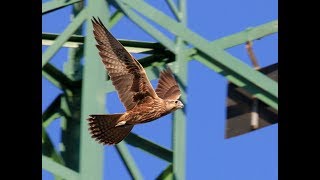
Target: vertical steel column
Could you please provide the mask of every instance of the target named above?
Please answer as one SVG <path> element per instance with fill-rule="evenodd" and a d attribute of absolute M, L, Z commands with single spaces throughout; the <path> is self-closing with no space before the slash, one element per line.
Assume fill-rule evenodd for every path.
<path fill-rule="evenodd" d="M 64 70 L 67 76 L 74 81 L 79 80 L 81 80 L 82 76 L 82 66 L 80 62 L 83 52 L 83 48 L 81 45 L 80 47 L 74 48 L 69 48 L 68 61 L 68 62 L 64 64 Z M 81 2 L 75 3 L 73 6 L 73 14 L 71 15 L 71 19 L 74 19 L 78 14 L 84 7 L 84 3 L 82 0 Z M 83 25 L 82 25 L 73 33 L 76 35 L 82 35 L 82 31 Z"/>
<path fill-rule="evenodd" d="M 85 66 L 84 67 L 82 89 L 81 119 L 80 162 L 80 179 L 83 180 L 99 180 L 103 179 L 103 146 L 94 141 L 88 131 L 88 125 L 87 121 L 88 115 L 92 114 L 101 113 L 105 113 L 105 99 L 106 99 L 104 87 L 105 80 L 105 71 L 103 66 L 102 66 L 98 52 L 95 46 L 96 42 L 93 36 L 93 29 L 91 21 L 92 16 L 100 17 L 102 21 L 107 22 L 109 13 L 108 11 L 108 7 L 105 0 L 88 0 L 87 5 L 87 12 L 88 12 L 86 24 L 86 33 L 84 47 Z"/>
<path fill-rule="evenodd" d="M 186 151 L 185 153 L 186 145 L 186 114 L 180 109 L 173 114 L 173 171 L 174 179 L 182 180 L 185 179 L 185 165 Z M 177 36 L 176 47 L 176 60 L 174 69 L 177 77 L 186 88 L 187 78 L 187 62 L 186 57 L 184 52 L 185 46 L 183 41 L 181 37 Z M 186 25 L 186 0 L 179 0 L 178 5 L 179 12 L 178 17 L 180 22 L 184 25 Z M 181 99 L 185 105 L 186 109 L 186 89 L 182 91 Z"/>
<path fill-rule="evenodd" d="M 63 89 L 64 93 L 61 100 L 61 108 L 65 115 L 61 117 L 62 142 L 60 145 L 61 155 L 65 162 L 65 166 L 73 170 L 78 171 L 79 169 L 79 147 L 80 125 L 81 89 Z M 76 81 L 81 79 L 81 73 L 80 54 L 83 49 L 79 48 L 69 48 L 69 54 L 67 63 L 64 64 L 64 72 L 71 80 Z M 83 2 L 78 2 L 73 5 L 73 9 L 72 20 L 83 8 Z M 82 26 L 80 26 L 75 32 L 74 34 L 81 35 L 82 31 Z"/>

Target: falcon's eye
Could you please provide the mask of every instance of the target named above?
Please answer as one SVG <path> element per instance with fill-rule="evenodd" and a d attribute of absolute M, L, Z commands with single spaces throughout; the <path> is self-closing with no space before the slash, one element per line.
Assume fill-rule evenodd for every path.
<path fill-rule="evenodd" d="M 177 102 L 179 101 L 175 101 L 175 104 L 179 103 Z"/>

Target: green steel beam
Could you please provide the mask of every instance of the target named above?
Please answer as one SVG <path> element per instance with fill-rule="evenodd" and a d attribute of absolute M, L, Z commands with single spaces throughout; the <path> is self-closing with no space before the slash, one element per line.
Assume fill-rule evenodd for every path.
<path fill-rule="evenodd" d="M 152 49 L 156 51 L 164 51 L 165 49 L 165 47 L 161 44 L 157 42 L 153 42 L 141 41 L 132 40 L 116 39 L 125 47 L 132 47 L 141 48 Z M 67 41 L 68 42 L 83 44 L 84 42 L 84 36 L 80 35 L 71 35 Z M 48 33 L 42 33 L 42 39 L 45 40 L 54 41 L 59 35 L 60 34 Z"/>
<path fill-rule="evenodd" d="M 60 105 L 62 94 L 59 94 L 51 103 L 43 113 L 42 116 L 43 122 L 43 126 L 46 127 L 50 124 L 53 120 L 58 118 L 61 117 L 60 110 Z"/>
<path fill-rule="evenodd" d="M 176 56 L 169 51 L 165 51 L 160 54 L 154 54 L 140 59 L 138 60 L 142 66 L 146 68 L 150 66 L 159 66 L 165 63 L 169 63 L 174 61 L 174 56 Z"/>
<path fill-rule="evenodd" d="M 118 11 L 114 12 L 110 18 L 108 25 L 108 27 L 111 29 L 123 16 L 124 18 L 124 15 L 120 10 L 116 10 Z"/>
<path fill-rule="evenodd" d="M 42 4 L 42 15 L 64 7 L 81 1 L 83 0 L 52 0 L 48 2 Z"/>
<path fill-rule="evenodd" d="M 48 116 L 45 116 L 47 117 L 42 119 L 44 119 L 43 124 L 44 127 L 46 127 L 52 122 L 57 119 L 61 117 L 61 113 L 59 112 L 55 112 L 53 113 Z"/>
<path fill-rule="evenodd" d="M 172 132 L 173 138 L 172 136 L 173 158 L 173 173 L 174 179 L 186 179 L 185 174 L 185 170 L 186 148 L 186 115 L 181 108 L 173 113 L 172 120 L 173 127 Z M 176 60 L 174 64 L 173 70 L 176 76 L 185 87 L 187 83 L 187 66 L 188 62 L 184 52 L 185 46 L 183 39 L 179 36 L 177 36 L 176 41 Z M 186 0 L 179 0 L 178 3 L 179 6 L 180 22 L 185 27 L 187 22 L 186 13 Z M 181 93 L 181 100 L 185 103 L 185 108 L 187 107 L 186 96 L 186 88 Z"/>
<path fill-rule="evenodd" d="M 185 26 L 187 26 L 187 11 L 186 13 L 187 9 L 186 7 L 187 3 L 186 5 L 186 0 L 179 0 L 178 3 L 179 14 L 180 16 L 179 21 Z"/>
<path fill-rule="evenodd" d="M 73 35 L 69 37 L 68 37 L 67 41 L 61 46 L 63 47 L 74 48 L 82 46 L 84 41 L 84 36 L 80 35 Z M 60 34 L 50 33 L 43 32 L 42 35 L 42 45 L 45 46 L 49 46 L 53 44 L 55 40 L 59 35 Z"/>
<path fill-rule="evenodd" d="M 147 152 L 158 157 L 158 158 L 162 159 L 171 163 L 173 158 L 172 155 L 172 151 L 169 150 L 148 140 L 145 139 L 133 133 L 130 133 L 125 139 L 124 141 L 130 145 L 141 149 L 142 150 Z"/>
<path fill-rule="evenodd" d="M 164 46 L 162 44 L 158 43 L 142 41 L 127 40 L 123 40 L 119 39 L 119 42 L 130 52 L 134 52 L 129 50 L 131 49 L 129 48 L 137 48 L 139 50 L 140 47 L 141 49 L 141 50 L 144 54 L 148 54 L 163 53 L 166 51 Z"/>
<path fill-rule="evenodd" d="M 211 42 L 212 46 L 216 46 L 221 48 L 224 49 L 230 48 L 234 46 L 242 44 L 248 41 L 253 41 L 251 40 L 259 39 L 265 36 L 267 36 L 275 33 L 278 32 L 278 20 L 275 20 L 270 22 L 254 27 L 248 28 L 245 30 L 238 33 L 233 34 L 229 36 L 227 36 Z"/>
<path fill-rule="evenodd" d="M 109 14 L 106 2 L 105 0 L 88 0 L 87 5 L 88 14 L 91 14 L 87 17 L 86 26 L 86 35 L 84 45 L 84 62 L 82 90 L 81 108 L 80 129 L 80 174 L 81 180 L 87 180 L 91 179 L 98 180 L 103 179 L 103 146 L 92 139 L 90 134 L 88 130 L 88 123 L 86 119 L 88 118 L 90 114 L 103 113 L 105 112 L 105 93 L 103 90 L 103 85 L 105 82 L 105 70 L 101 63 L 99 55 L 95 45 L 96 42 L 93 36 L 93 29 L 91 21 L 93 15 L 95 17 L 99 17 L 103 22 L 107 22 L 110 17 L 105 17 Z"/>
<path fill-rule="evenodd" d="M 249 28 L 243 31 L 215 40 L 211 42 L 210 41 L 210 46 L 214 46 L 219 47 L 223 49 L 227 49 L 233 47 L 237 45 L 243 44 L 249 40 L 254 40 L 259 39 L 264 37 L 278 32 L 278 20 L 275 20 L 255 27 Z M 196 48 L 191 48 L 193 49 L 188 49 L 186 53 L 190 56 L 194 54 L 196 54 L 197 50 Z"/>
<path fill-rule="evenodd" d="M 52 173 L 68 180 L 79 180 L 79 174 L 76 172 L 60 164 L 55 162 L 48 157 L 42 155 L 42 167 L 48 171 Z"/>
<path fill-rule="evenodd" d="M 127 6 L 124 4 L 118 1 L 116 1 L 117 4 L 126 15 L 128 17 L 136 24 L 140 27 L 146 32 L 154 38 L 171 51 L 174 52 L 175 50 L 175 46 L 173 42 L 167 37 L 162 33 L 151 25 L 145 20 L 138 15 Z"/>
<path fill-rule="evenodd" d="M 57 87 L 61 89 L 66 88 L 68 89 L 79 88 L 81 87 L 81 81 L 73 81 L 69 78 L 62 72 L 49 63 L 48 63 L 43 67 L 42 72 L 43 77 L 44 77 L 52 83 Z"/>
<path fill-rule="evenodd" d="M 172 164 L 171 164 L 167 166 L 159 175 L 156 179 L 157 180 L 170 180 L 174 179 L 173 172 L 172 174 L 173 168 Z"/>
<path fill-rule="evenodd" d="M 55 112 L 51 114 L 49 115 L 51 116 L 47 116 L 46 120 L 45 118 L 43 118 L 44 122 L 43 120 L 43 125 L 44 127 L 48 127 L 51 122 L 61 117 L 61 113 L 59 112 Z"/>
<path fill-rule="evenodd" d="M 130 47 L 145 48 L 152 49 L 156 51 L 164 51 L 165 49 L 165 47 L 161 44 L 157 42 L 158 43 L 150 42 L 143 41 L 127 40 L 123 40 L 119 39 L 119 42 L 125 47 Z"/>
<path fill-rule="evenodd" d="M 55 149 L 51 140 L 47 133 L 47 132 L 44 126 L 42 126 L 42 137 L 43 141 L 42 146 L 42 155 L 44 155 L 48 157 L 51 157 L 52 160 L 62 165 L 64 165 L 64 161 L 62 157 L 60 155 Z"/>
<path fill-rule="evenodd" d="M 177 20 L 181 20 L 180 17 L 180 13 L 177 7 L 173 1 L 171 0 L 166 0 L 166 2 L 168 5 L 170 9 L 174 15 L 176 19 Z"/>
<path fill-rule="evenodd" d="M 162 47 L 160 43 L 147 42 L 139 41 L 128 40 L 124 40 L 116 39 L 124 46 L 140 47 L 144 47 L 149 48 L 156 47 L 159 45 Z M 86 38 L 82 35 L 78 35 L 74 34 L 70 36 L 68 40 L 67 38 L 67 42 L 70 42 L 82 44 L 84 43 L 84 38 Z M 46 40 L 53 41 L 59 36 L 59 34 L 51 33 L 42 33 L 42 40 Z"/>
<path fill-rule="evenodd" d="M 153 54 L 155 55 L 148 56 L 144 58 L 139 59 L 139 61 L 144 68 L 146 72 L 149 79 L 150 80 L 155 79 L 159 77 L 160 73 L 155 75 L 153 72 L 156 67 L 162 66 L 167 63 L 173 62 L 174 61 L 173 57 L 172 59 L 166 55 L 164 54 Z M 170 54 L 169 56 L 171 56 Z"/>
<path fill-rule="evenodd" d="M 55 42 L 49 47 L 47 49 L 43 54 L 42 57 L 42 67 L 44 67 L 55 54 L 69 38 L 79 27 L 84 21 L 85 20 L 87 16 L 87 12 L 86 9 L 83 9 L 73 21 L 73 22 L 69 24 L 69 25 L 61 35 L 55 39 Z"/>
<path fill-rule="evenodd" d="M 144 2 L 140 0 L 121 0 L 125 3 L 149 19 L 157 23 L 171 32 L 177 35 L 182 38 L 189 43 L 193 45 L 200 51 L 207 55 L 209 57 L 213 59 L 215 64 L 221 64 L 223 68 L 229 70 L 229 72 L 233 74 L 234 77 L 241 77 L 243 82 L 242 83 L 247 87 L 252 85 L 254 86 L 249 88 L 255 89 L 256 94 L 267 93 L 266 97 L 272 97 L 272 99 L 277 99 L 278 95 L 278 88 L 277 83 L 261 73 L 254 70 L 250 67 L 236 58 L 227 53 L 220 48 L 210 46 L 209 42 L 203 38 L 188 29 L 180 23 L 176 22 L 166 15 Z M 239 86 L 239 83 L 232 82 L 238 86 Z M 233 82 L 233 79 L 229 81 Z M 277 108 L 277 106 L 273 108 Z"/>
<path fill-rule="evenodd" d="M 158 43 L 141 41 L 125 40 L 118 39 L 118 40 L 126 49 L 128 51 L 132 53 L 155 54 L 153 53 L 162 53 L 166 51 L 164 46 L 162 44 Z M 84 40 L 84 36 L 78 35 L 72 35 L 65 43 L 63 46 L 70 47 L 70 46 L 74 47 L 76 45 L 66 45 L 69 44 L 77 44 L 77 46 L 82 45 L 83 45 Z M 46 33 L 42 33 L 42 40 L 45 41 L 50 42 L 54 42 L 54 39 L 58 37 L 59 36 L 58 34 Z"/>
<path fill-rule="evenodd" d="M 62 96 L 60 105 L 61 109 L 62 112 L 63 110 L 63 115 L 69 118 L 71 118 L 73 114 L 71 104 L 71 99 L 73 94 L 70 95 L 72 96 L 68 96 L 66 95 L 68 93 L 65 93 L 65 95 L 63 96 Z"/>
<path fill-rule="evenodd" d="M 143 178 L 143 177 L 138 168 L 134 160 L 129 151 L 124 142 L 120 142 L 120 143 L 116 145 L 116 149 L 118 152 L 120 156 L 128 171 L 133 179 L 138 180 L 142 180 Z"/>

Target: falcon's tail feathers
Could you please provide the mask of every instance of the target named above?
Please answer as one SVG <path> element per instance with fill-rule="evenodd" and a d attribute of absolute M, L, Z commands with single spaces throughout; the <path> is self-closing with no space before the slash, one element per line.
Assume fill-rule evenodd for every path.
<path fill-rule="evenodd" d="M 119 143 L 121 141 L 129 134 L 133 127 L 133 125 L 126 125 L 114 127 L 118 124 L 117 123 L 118 119 L 124 114 L 110 114 L 108 115 L 90 115 L 90 118 L 88 118 L 89 123 L 90 127 L 89 130 L 92 135 L 92 138 L 96 139 L 99 143 L 111 145 Z"/>

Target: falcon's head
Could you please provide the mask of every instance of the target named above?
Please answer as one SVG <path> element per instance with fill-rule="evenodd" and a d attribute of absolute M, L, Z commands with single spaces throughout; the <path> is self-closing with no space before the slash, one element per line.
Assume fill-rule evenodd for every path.
<path fill-rule="evenodd" d="M 182 102 L 178 100 L 168 100 L 164 101 L 166 102 L 166 107 L 167 111 L 170 111 L 171 112 L 176 110 L 179 109 L 183 108 L 184 106 Z"/>

